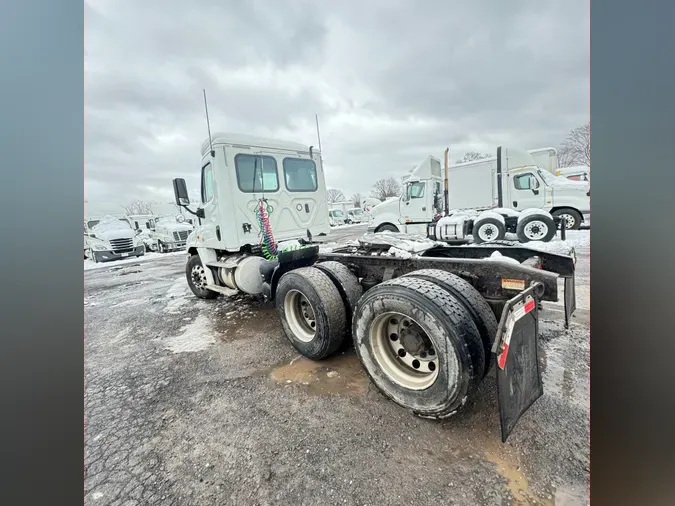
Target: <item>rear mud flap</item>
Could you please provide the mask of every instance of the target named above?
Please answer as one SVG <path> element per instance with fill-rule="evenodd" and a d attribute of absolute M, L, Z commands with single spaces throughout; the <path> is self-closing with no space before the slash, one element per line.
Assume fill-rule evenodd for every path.
<path fill-rule="evenodd" d="M 568 329 L 569 325 L 570 319 L 576 308 L 575 280 L 574 277 L 567 277 L 564 281 L 564 300 L 565 322 L 565 328 Z"/>
<path fill-rule="evenodd" d="M 506 441 L 521 417 L 543 393 L 543 386 L 538 358 L 538 293 L 544 288 L 537 284 L 525 290 L 507 302 L 502 313 L 493 350 L 497 357 L 496 373 L 502 442 Z"/>

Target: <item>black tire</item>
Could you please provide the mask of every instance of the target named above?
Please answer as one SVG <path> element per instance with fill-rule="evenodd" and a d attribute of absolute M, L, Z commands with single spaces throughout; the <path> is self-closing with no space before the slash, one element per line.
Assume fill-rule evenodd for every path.
<path fill-rule="evenodd" d="M 444 289 L 457 299 L 471 316 L 480 334 L 484 349 L 485 363 L 483 378 L 487 375 L 492 365 L 492 354 L 491 350 L 496 336 L 498 324 L 496 317 L 490 306 L 478 291 L 467 281 L 454 274 L 437 269 L 422 269 L 408 274 L 402 277 L 413 277 L 430 281 Z"/>
<path fill-rule="evenodd" d="M 326 273 L 314 267 L 304 267 L 287 272 L 281 277 L 275 295 L 276 305 L 285 335 L 300 354 L 312 360 L 320 360 L 329 356 L 341 347 L 345 339 L 346 315 L 345 305 L 337 287 Z M 303 318 L 295 302 L 303 298 L 310 307 L 314 325 L 310 327 Z"/>
<path fill-rule="evenodd" d="M 490 217 L 481 219 L 476 225 L 474 222 L 472 233 L 474 242 L 480 244 L 480 243 L 491 242 L 504 239 L 506 232 L 504 223 L 496 218 L 488 218 Z M 480 233 L 478 233 L 484 229 L 484 235 L 491 230 L 494 238 L 486 239 L 481 238 Z"/>
<path fill-rule="evenodd" d="M 389 224 L 383 224 L 376 229 L 375 233 L 383 232 L 386 231 L 395 232 L 399 232 L 399 230 L 395 225 Z"/>
<path fill-rule="evenodd" d="M 163 242 L 162 241 L 158 241 L 158 252 L 161 253 L 165 253 L 166 251 L 166 249 Z"/>
<path fill-rule="evenodd" d="M 579 212 L 574 209 L 567 208 L 565 209 L 559 209 L 551 213 L 553 217 L 560 217 L 562 220 L 565 215 L 569 217 L 566 225 L 566 229 L 571 230 L 578 230 L 583 222 L 583 217 Z M 570 219 L 574 220 L 572 226 L 569 226 L 569 221 Z"/>
<path fill-rule="evenodd" d="M 353 320 L 353 331 L 355 348 L 361 362 L 372 381 L 388 398 L 419 416 L 438 419 L 447 418 L 461 409 L 474 394 L 484 375 L 484 350 L 479 332 L 470 315 L 456 298 L 435 283 L 414 277 L 400 277 L 382 283 L 367 291 L 358 303 Z M 375 330 L 380 320 L 387 317 L 388 312 L 402 314 L 411 319 L 424 330 L 433 348 L 437 351 L 438 366 L 427 371 L 438 371 L 432 383 L 416 389 L 405 386 L 385 370 L 377 358 L 381 351 L 376 353 L 374 349 L 383 349 L 384 345 L 378 345 Z M 451 370 L 457 366 L 456 374 L 451 380 Z M 454 364 L 451 368 L 449 361 L 452 356 Z M 389 320 L 396 324 L 395 317 Z"/>
<path fill-rule="evenodd" d="M 346 336 L 351 337 L 351 325 L 354 309 L 358 301 L 363 294 L 363 289 L 356 276 L 348 267 L 341 263 L 336 261 L 326 261 L 314 264 L 314 267 L 326 273 L 338 290 L 345 306 L 346 318 Z"/>
<path fill-rule="evenodd" d="M 202 299 L 214 299 L 220 295 L 216 292 L 208 289 L 203 286 L 206 283 L 205 278 L 201 279 L 195 279 L 194 276 L 201 278 L 201 274 L 199 270 L 203 271 L 205 269 L 198 254 L 191 255 L 186 264 L 186 275 L 188 284 L 193 294 Z"/>
<path fill-rule="evenodd" d="M 518 220 L 516 231 L 519 242 L 526 243 L 532 240 L 536 240 L 544 242 L 550 241 L 556 235 L 556 228 L 555 223 L 551 217 L 543 214 L 532 214 Z M 528 237 L 528 225 L 537 221 L 548 227 L 548 228 L 544 235 L 539 239 L 532 239 Z"/>

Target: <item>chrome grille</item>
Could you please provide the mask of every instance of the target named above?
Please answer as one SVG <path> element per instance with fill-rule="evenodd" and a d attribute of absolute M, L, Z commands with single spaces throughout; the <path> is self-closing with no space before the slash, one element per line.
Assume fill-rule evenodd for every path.
<path fill-rule="evenodd" d="M 176 241 L 186 241 L 189 234 L 189 231 L 180 231 L 178 232 L 173 232 L 173 236 Z"/>
<path fill-rule="evenodd" d="M 121 239 L 114 239 L 110 240 L 110 242 L 114 252 L 117 253 L 128 252 L 133 250 L 133 239 L 129 238 L 125 238 Z"/>

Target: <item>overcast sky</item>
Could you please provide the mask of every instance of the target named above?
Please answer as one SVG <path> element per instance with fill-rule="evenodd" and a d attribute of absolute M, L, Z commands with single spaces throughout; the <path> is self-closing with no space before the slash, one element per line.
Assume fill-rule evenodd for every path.
<path fill-rule="evenodd" d="M 366 194 L 377 179 L 388 176 L 400 177 L 430 154 L 440 157 L 447 145 L 452 162 L 470 150 L 493 153 L 500 144 L 528 148 L 558 146 L 570 129 L 589 121 L 589 12 L 587 0 L 485 0 L 481 1 L 371 0 L 87 0 L 85 4 L 86 198 L 90 204 L 126 204 L 136 199 L 172 201 L 171 178 L 184 176 L 191 190 L 197 190 L 201 143 L 207 136 L 201 88 L 207 89 L 212 130 L 265 136 L 317 145 L 314 114 L 318 113 L 328 187 L 340 188 L 348 197 L 355 192 Z"/>

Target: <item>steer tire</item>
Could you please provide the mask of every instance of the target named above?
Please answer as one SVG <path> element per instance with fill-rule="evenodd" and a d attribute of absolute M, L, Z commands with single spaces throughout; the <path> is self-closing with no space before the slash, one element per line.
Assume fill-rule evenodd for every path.
<path fill-rule="evenodd" d="M 491 242 L 504 239 L 506 232 L 504 223 L 496 218 L 483 218 L 473 225 L 472 235 L 475 243 L 480 244 L 480 243 Z M 484 229 L 490 229 L 496 232 L 493 238 L 489 239 L 482 238 L 480 232 Z"/>
<path fill-rule="evenodd" d="M 554 221 L 550 215 L 546 214 L 530 214 L 518 220 L 516 231 L 517 238 L 522 243 L 526 243 L 532 241 L 537 241 L 548 242 L 556 235 L 556 226 Z M 532 225 L 532 222 L 540 222 L 540 224 L 547 227 L 545 234 L 541 238 L 535 239 L 531 237 L 528 237 L 528 225 Z"/>
<path fill-rule="evenodd" d="M 214 299 L 218 297 L 219 293 L 205 288 L 206 279 L 203 275 L 205 267 L 204 267 L 198 254 L 191 255 L 186 264 L 186 276 L 189 288 L 198 298 L 207 299 Z"/>
<path fill-rule="evenodd" d="M 285 335 L 302 356 L 314 360 L 320 360 L 329 356 L 340 348 L 345 339 L 346 315 L 345 305 L 338 289 L 326 273 L 314 267 L 304 267 L 289 271 L 281 277 L 275 295 L 276 305 Z M 304 314 L 310 315 L 307 319 Z"/>
<path fill-rule="evenodd" d="M 395 225 L 389 224 L 383 224 L 376 229 L 375 233 L 379 233 L 387 231 L 392 232 L 399 232 L 399 230 Z"/>
<path fill-rule="evenodd" d="M 348 267 L 341 263 L 336 261 L 327 261 L 314 264 L 314 267 L 326 273 L 338 290 L 344 303 L 347 323 L 346 328 L 347 334 L 351 335 L 351 323 L 354 309 L 358 301 L 363 294 L 363 289 L 356 276 Z"/>
<path fill-rule="evenodd" d="M 485 360 L 484 377 L 489 371 L 493 363 L 491 350 L 496 336 L 498 324 L 496 317 L 490 306 L 478 291 L 467 281 L 454 274 L 437 269 L 421 269 L 408 274 L 402 277 L 413 277 L 430 281 L 444 289 L 459 301 L 471 316 L 479 332 L 483 344 Z"/>
<path fill-rule="evenodd" d="M 567 227 L 567 222 L 566 225 L 566 230 L 578 230 L 582 224 L 583 218 L 581 214 L 577 211 L 573 209 L 567 208 L 562 208 L 564 209 L 559 209 L 551 213 L 553 217 L 559 217 L 563 220 L 565 215 L 569 216 L 575 221 L 571 227 Z"/>
<path fill-rule="evenodd" d="M 382 393 L 396 403 L 421 417 L 437 419 L 447 418 L 460 410 L 475 393 L 484 375 L 484 349 L 479 332 L 473 320 L 462 304 L 446 290 L 428 280 L 412 277 L 400 277 L 379 284 L 366 292 L 357 305 L 353 321 L 353 333 L 356 352 L 369 377 Z M 397 318 L 410 320 L 424 332 L 435 352 L 437 364 L 433 370 L 429 367 L 424 371 L 417 364 L 418 370 L 407 369 L 417 383 L 411 386 L 398 371 L 404 370 L 397 359 L 406 355 L 391 353 L 387 347 L 390 340 L 404 342 L 406 337 L 402 332 L 400 339 L 394 334 L 387 335 L 389 330 L 381 331 L 382 327 L 390 323 L 398 324 Z"/>

